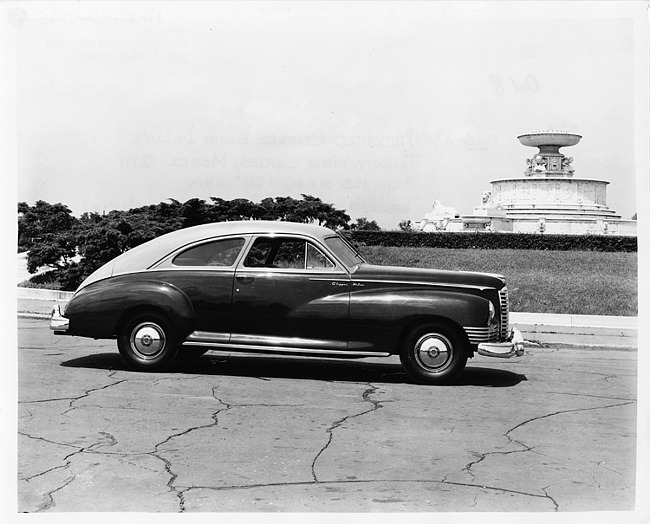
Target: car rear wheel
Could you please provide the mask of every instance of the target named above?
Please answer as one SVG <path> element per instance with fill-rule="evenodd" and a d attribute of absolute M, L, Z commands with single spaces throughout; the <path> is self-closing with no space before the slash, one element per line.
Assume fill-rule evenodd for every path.
<path fill-rule="evenodd" d="M 402 364 L 409 376 L 419 383 L 435 385 L 449 383 L 456 379 L 465 367 L 467 360 L 467 350 L 463 341 L 456 331 L 442 324 L 436 323 L 428 323 L 419 326 L 412 330 L 406 337 L 404 346 L 400 354 L 400 359 Z"/>
<path fill-rule="evenodd" d="M 167 318 L 157 313 L 150 312 L 136 315 L 126 324 L 118 337 L 118 348 L 121 355 L 128 364 L 140 370 L 159 370 L 169 365 L 177 355 L 177 346 L 172 327 Z"/>

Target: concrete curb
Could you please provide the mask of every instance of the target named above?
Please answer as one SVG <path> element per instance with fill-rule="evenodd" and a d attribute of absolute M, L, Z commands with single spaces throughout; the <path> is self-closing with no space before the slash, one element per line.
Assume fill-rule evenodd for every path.
<path fill-rule="evenodd" d="M 575 327 L 585 326 L 609 328 L 637 329 L 638 317 L 601 316 L 591 315 L 548 314 L 536 313 L 511 312 L 510 317 L 511 322 L 522 324 L 553 325 L 557 325 Z"/>
<path fill-rule="evenodd" d="M 510 323 L 522 332 L 525 340 L 542 343 L 569 345 L 579 345 L 585 347 L 636 348 L 638 344 L 638 317 L 597 316 L 510 312 Z M 50 319 L 50 312 L 54 303 L 67 301 L 72 297 L 73 292 L 56 291 L 32 288 L 18 288 L 17 299 L 17 309 L 18 317 L 45 320 Z"/>
<path fill-rule="evenodd" d="M 520 330 L 526 340 L 545 343 L 628 348 L 636 348 L 638 344 L 638 317 L 599 316 L 579 315 L 565 315 L 522 313 L 513 312 L 510 317 L 511 323 Z"/>
<path fill-rule="evenodd" d="M 49 320 L 51 315 L 47 314 L 33 313 L 27 312 L 18 312 L 17 317 L 18 318 L 22 318 L 38 320 Z"/>

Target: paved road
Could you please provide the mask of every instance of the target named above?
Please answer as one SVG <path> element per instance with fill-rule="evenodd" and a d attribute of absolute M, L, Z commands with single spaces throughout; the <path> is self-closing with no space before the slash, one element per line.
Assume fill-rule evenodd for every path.
<path fill-rule="evenodd" d="M 423 387 L 410 382 L 395 359 L 344 361 L 209 354 L 162 374 L 126 371 L 113 342 L 51 336 L 44 320 L 19 319 L 18 510 L 22 512 L 102 511 L 192 512 L 241 511 L 359 511 L 378 512 L 503 511 L 559 512 L 597 510 L 630 510 L 634 508 L 636 387 L 636 351 L 529 349 L 526 356 L 515 362 L 476 357 L 455 386 Z"/>

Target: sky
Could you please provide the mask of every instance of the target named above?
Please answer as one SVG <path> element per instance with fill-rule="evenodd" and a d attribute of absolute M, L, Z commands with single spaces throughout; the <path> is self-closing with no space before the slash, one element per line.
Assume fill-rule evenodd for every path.
<path fill-rule="evenodd" d="M 647 116 L 642 85 L 647 66 L 647 18 L 644 2 L 253 2 L 11 3 L 4 7 L 5 43 L 15 75 L 16 200 L 33 204 L 37 199 L 67 204 L 75 214 L 134 208 L 171 199 L 246 198 L 257 202 L 266 197 L 312 195 L 345 210 L 353 219 L 364 217 L 394 229 L 402 219 L 418 220 L 431 210 L 433 199 L 470 214 L 493 179 L 522 177 L 526 162 L 537 150 L 520 145 L 516 136 L 536 131 L 559 130 L 583 135 L 580 144 L 561 151 L 574 158 L 575 177 L 608 180 L 607 204 L 625 219 L 638 212 L 636 178 L 647 173 Z"/>

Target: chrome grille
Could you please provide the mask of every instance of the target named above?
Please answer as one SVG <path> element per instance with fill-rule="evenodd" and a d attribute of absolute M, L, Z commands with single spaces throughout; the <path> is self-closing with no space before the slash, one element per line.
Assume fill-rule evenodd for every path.
<path fill-rule="evenodd" d="M 487 327 L 465 327 L 464 329 L 468 336 L 469 340 L 471 344 L 478 344 L 484 342 L 499 342 L 499 334 L 498 329 L 496 323 L 491 326 Z"/>
<path fill-rule="evenodd" d="M 506 340 L 508 335 L 509 327 L 509 299 L 507 287 L 503 287 L 499 292 L 500 302 L 500 322 L 501 330 L 500 334 L 501 340 Z"/>

